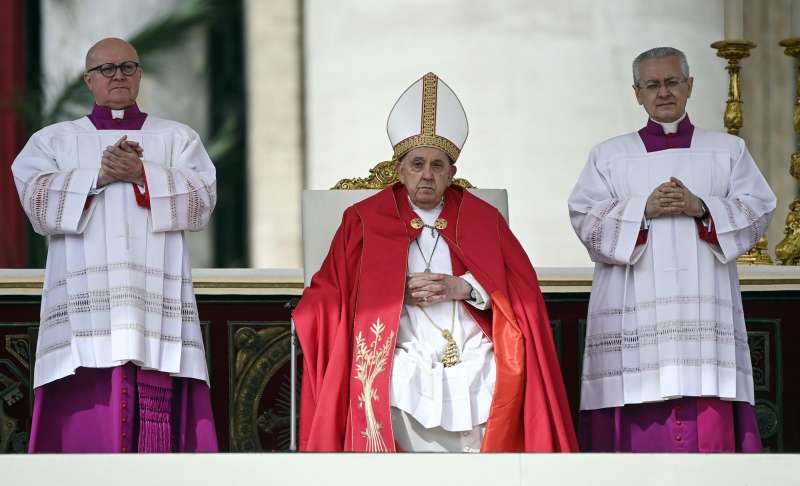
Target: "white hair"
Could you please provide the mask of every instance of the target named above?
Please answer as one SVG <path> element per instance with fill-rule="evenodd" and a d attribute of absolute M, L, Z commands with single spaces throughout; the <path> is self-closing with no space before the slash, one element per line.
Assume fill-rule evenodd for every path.
<path fill-rule="evenodd" d="M 688 62 L 684 53 L 676 48 L 668 47 L 657 47 L 641 53 L 635 58 L 632 65 L 634 86 L 639 86 L 640 78 L 640 64 L 642 60 L 669 57 L 674 56 L 678 58 L 683 76 L 688 79 L 690 75 Z"/>

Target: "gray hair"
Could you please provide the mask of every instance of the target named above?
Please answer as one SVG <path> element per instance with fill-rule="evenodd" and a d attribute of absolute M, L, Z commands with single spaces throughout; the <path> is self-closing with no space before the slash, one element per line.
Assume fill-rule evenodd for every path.
<path fill-rule="evenodd" d="M 678 58 L 683 76 L 688 79 L 690 75 L 688 62 L 684 53 L 677 49 L 670 47 L 657 47 L 641 53 L 634 60 L 632 65 L 634 86 L 638 86 L 640 81 L 640 64 L 643 60 L 668 57 L 674 56 Z"/>

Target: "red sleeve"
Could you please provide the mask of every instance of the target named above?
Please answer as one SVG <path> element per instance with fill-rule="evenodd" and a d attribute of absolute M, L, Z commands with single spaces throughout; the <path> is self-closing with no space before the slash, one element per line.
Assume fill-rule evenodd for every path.
<path fill-rule="evenodd" d="M 84 210 L 88 209 L 94 197 L 94 195 L 89 195 L 86 200 L 84 206 Z"/>
<path fill-rule="evenodd" d="M 328 254 L 320 269 L 313 277 L 293 313 L 297 336 L 303 353 L 303 377 L 301 387 L 299 445 L 300 451 L 341 451 L 345 448 L 348 417 L 349 395 L 348 391 L 352 356 L 352 329 L 359 282 L 358 277 L 363 245 L 363 225 L 352 207 L 345 211 L 341 224 L 334 237 Z"/>
<path fill-rule="evenodd" d="M 150 207 L 150 202 L 148 185 L 146 177 L 146 173 L 143 172 L 144 188 L 144 193 L 141 193 L 137 184 L 133 183 L 132 184 L 133 189 L 137 204 L 141 207 L 149 209 Z"/>
<path fill-rule="evenodd" d="M 703 223 L 700 218 L 695 218 L 696 226 L 697 224 L 699 238 L 709 244 L 715 245 L 719 245 L 718 239 L 716 234 L 715 227 L 713 219 L 709 217 L 709 230 Z"/>
<path fill-rule="evenodd" d="M 648 235 L 649 231 L 648 229 L 640 229 L 635 245 L 636 246 L 638 246 L 647 242 Z"/>
<path fill-rule="evenodd" d="M 521 354 L 525 370 L 525 384 L 522 393 L 524 397 L 524 452 L 567 452 L 579 450 L 570 410 L 545 303 L 540 289 L 535 271 L 524 249 L 511 231 L 503 218 L 499 217 L 499 237 L 508 292 L 509 315 L 515 320 L 523 337 L 524 350 Z M 503 296 L 502 290 L 491 293 L 494 317 L 504 306 L 495 299 Z M 511 343 L 495 341 L 495 349 L 499 345 L 507 345 Z M 489 433 L 488 425 L 492 419 L 487 424 L 487 438 Z M 502 369 L 498 361 L 498 372 Z"/>

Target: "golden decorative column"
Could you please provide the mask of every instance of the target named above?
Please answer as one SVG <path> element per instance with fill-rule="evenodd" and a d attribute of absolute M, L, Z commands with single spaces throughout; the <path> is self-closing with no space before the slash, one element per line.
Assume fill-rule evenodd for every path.
<path fill-rule="evenodd" d="M 729 75 L 729 86 L 727 103 L 723 119 L 728 133 L 738 135 L 743 125 L 743 115 L 740 78 L 740 60 L 750 56 L 750 50 L 756 47 L 755 43 L 744 40 L 725 40 L 712 43 L 711 47 L 717 50 L 717 56 L 726 59 L 728 63 L 726 69 Z M 752 249 L 737 259 L 737 264 L 773 264 L 768 252 L 768 244 L 766 236 L 763 236 Z"/>
<path fill-rule="evenodd" d="M 712 43 L 711 47 L 717 50 L 717 56 L 725 59 L 729 62 L 726 68 L 729 74 L 729 87 L 728 96 L 724 118 L 724 124 L 730 134 L 738 135 L 739 131 L 743 125 L 743 116 L 739 73 L 740 71 L 740 60 L 750 55 L 750 50 L 757 46 L 752 42 L 743 40 L 725 40 Z"/>
<path fill-rule="evenodd" d="M 789 206 L 790 211 L 786 218 L 784 233 L 785 237 L 776 247 L 776 257 L 785 265 L 800 265 L 800 197 L 796 197 Z M 793 124 L 795 133 L 800 135 L 800 63 L 797 68 L 796 97 L 793 115 Z M 800 54 L 800 38 L 794 37 L 782 40 L 779 45 L 785 48 L 785 54 L 794 58 L 796 65 Z M 796 151 L 791 155 L 790 168 L 789 172 L 795 179 L 800 181 L 800 152 Z"/>

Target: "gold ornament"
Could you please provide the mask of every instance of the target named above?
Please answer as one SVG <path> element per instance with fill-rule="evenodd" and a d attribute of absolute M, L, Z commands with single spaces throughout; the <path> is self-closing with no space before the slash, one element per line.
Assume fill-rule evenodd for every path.
<path fill-rule="evenodd" d="M 441 362 L 445 368 L 448 368 L 454 366 L 460 362 L 460 354 L 456 343 L 450 331 L 448 330 L 442 330 L 441 332 L 443 337 L 447 342 L 443 354 Z"/>
<path fill-rule="evenodd" d="M 785 237 L 775 248 L 776 258 L 786 265 L 800 265 L 800 197 L 796 197 L 789 207 L 790 211 L 786 216 L 784 232 Z M 782 40 L 779 45 L 785 48 L 784 54 L 800 60 L 800 38 L 795 37 Z M 798 83 L 793 116 L 793 127 L 796 134 L 800 134 L 800 85 Z M 790 175 L 800 182 L 800 152 L 794 152 L 791 156 Z M 796 77 L 800 83 L 800 65 L 798 65 Z"/>
<path fill-rule="evenodd" d="M 756 47 L 755 43 L 744 40 L 725 40 L 712 43 L 711 47 L 717 50 L 717 56 L 727 60 L 729 64 L 725 67 L 729 75 L 729 89 L 723 121 L 728 133 L 738 135 L 743 125 L 743 102 L 741 97 L 740 70 L 740 60 L 750 56 L 750 50 Z M 737 259 L 737 264 L 773 264 L 766 249 L 768 245 L 765 234 L 749 251 Z"/>
<path fill-rule="evenodd" d="M 441 362 L 445 368 L 452 367 L 460 363 L 460 354 L 458 346 L 453 337 L 452 331 L 454 330 L 455 325 L 456 305 L 456 301 L 452 300 L 452 313 L 451 328 L 450 330 L 444 329 L 437 325 L 423 307 L 419 308 L 432 325 L 439 331 L 446 342 L 442 357 Z"/>
<path fill-rule="evenodd" d="M 727 41 L 718 41 L 711 44 L 712 48 L 717 49 L 717 56 L 725 59 L 729 62 L 726 68 L 729 74 L 729 87 L 728 96 L 724 118 L 724 124 L 730 134 L 738 135 L 739 131 L 743 125 L 743 115 L 739 73 L 740 69 L 739 63 L 742 58 L 749 57 L 751 49 L 756 47 L 755 43 L 748 41 Z"/>

